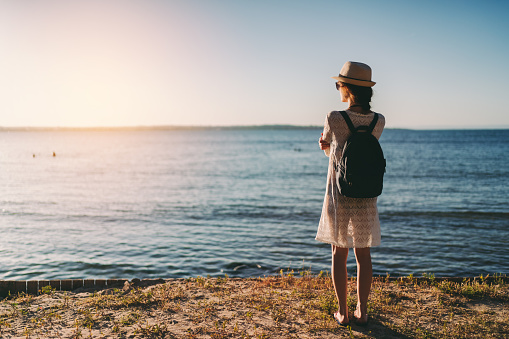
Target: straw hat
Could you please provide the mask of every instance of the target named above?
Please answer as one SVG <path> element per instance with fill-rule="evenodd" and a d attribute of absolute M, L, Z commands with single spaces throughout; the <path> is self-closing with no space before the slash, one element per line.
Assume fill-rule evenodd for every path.
<path fill-rule="evenodd" d="M 357 62 L 347 61 L 343 66 L 338 76 L 331 77 L 335 80 L 359 86 L 367 87 L 371 87 L 375 85 L 375 82 L 371 81 L 371 76 L 372 72 L 370 67 L 363 63 Z"/>

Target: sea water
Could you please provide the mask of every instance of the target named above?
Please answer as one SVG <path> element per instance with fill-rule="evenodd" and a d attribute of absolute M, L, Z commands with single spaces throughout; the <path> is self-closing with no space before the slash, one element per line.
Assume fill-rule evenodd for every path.
<path fill-rule="evenodd" d="M 325 190 L 328 159 L 317 146 L 321 129 L 242 128 L 232 129 L 60 131 L 0 131 L 0 279 L 133 278 L 172 278 L 198 276 L 265 276 L 295 270 L 330 271 L 330 246 L 314 240 Z M 509 193 L 509 130 L 425 131 L 386 129 L 380 140 L 388 163 L 383 193 L 378 202 L 382 232 L 382 245 L 372 249 L 373 274 L 391 276 L 431 273 L 437 276 L 466 276 L 509 272 Z M 352 252 L 348 262 L 349 273 L 355 274 L 355 260 Z"/>

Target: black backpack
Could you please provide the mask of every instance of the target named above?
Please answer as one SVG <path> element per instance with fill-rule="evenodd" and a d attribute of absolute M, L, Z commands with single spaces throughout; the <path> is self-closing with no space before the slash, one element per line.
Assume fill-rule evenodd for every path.
<path fill-rule="evenodd" d="M 377 112 L 369 126 L 360 126 L 355 128 L 351 120 L 346 112 L 340 111 L 345 120 L 351 132 L 351 135 L 346 142 L 343 149 L 342 156 L 339 162 L 334 161 L 334 166 L 339 193 L 343 196 L 355 198 L 371 198 L 379 196 L 382 192 L 383 186 L 383 178 L 386 166 L 386 161 L 381 147 L 376 137 L 371 134 L 379 118 Z"/>

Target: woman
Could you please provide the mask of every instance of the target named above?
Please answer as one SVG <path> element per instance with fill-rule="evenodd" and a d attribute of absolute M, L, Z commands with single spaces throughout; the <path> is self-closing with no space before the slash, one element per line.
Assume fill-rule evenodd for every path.
<path fill-rule="evenodd" d="M 377 198 L 349 198 L 340 195 L 336 182 L 333 163 L 335 159 L 340 159 L 343 147 L 351 133 L 341 113 L 337 111 L 332 111 L 327 115 L 322 136 L 319 141 L 320 147 L 329 158 L 326 192 L 320 221 L 317 233 L 316 240 L 332 244 L 332 280 L 338 304 L 338 310 L 333 316 L 340 325 L 347 326 L 350 322 L 347 306 L 347 270 L 346 266 L 349 248 L 354 248 L 357 264 L 357 306 L 354 314 L 355 322 L 359 325 L 366 325 L 368 321 L 367 304 L 372 278 L 372 268 L 370 251 L 371 247 L 380 245 L 381 236 L 377 205 Z M 369 125 L 373 119 L 375 113 L 371 111 L 370 103 L 372 95 L 372 88 L 375 84 L 371 79 L 371 68 L 366 64 L 355 62 L 346 62 L 338 76 L 332 78 L 336 80 L 336 88 L 340 93 L 342 102 L 348 102 L 348 108 L 346 112 L 355 127 Z M 377 139 L 381 136 L 385 123 L 385 118 L 379 113 L 379 118 L 372 133 Z"/>

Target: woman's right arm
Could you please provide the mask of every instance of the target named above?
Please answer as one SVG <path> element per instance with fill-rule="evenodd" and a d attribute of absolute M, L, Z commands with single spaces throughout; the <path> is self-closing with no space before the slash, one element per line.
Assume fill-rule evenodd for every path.
<path fill-rule="evenodd" d="M 323 133 L 322 133 L 320 138 L 319 141 L 320 148 L 321 150 L 325 150 L 329 148 L 330 148 L 330 143 L 329 143 L 323 139 Z"/>
<path fill-rule="evenodd" d="M 330 144 L 332 137 L 332 136 L 329 124 L 329 120 L 330 112 L 326 117 L 324 124 L 324 127 L 323 132 L 320 137 L 319 142 L 320 149 L 324 151 L 326 156 L 330 156 Z"/>

